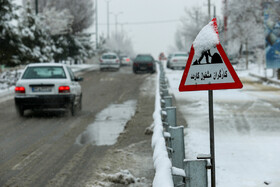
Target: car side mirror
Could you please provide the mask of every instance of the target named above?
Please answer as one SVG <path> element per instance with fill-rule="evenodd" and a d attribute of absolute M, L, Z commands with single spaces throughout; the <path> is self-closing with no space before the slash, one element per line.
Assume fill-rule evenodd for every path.
<path fill-rule="evenodd" d="M 74 80 L 78 82 L 83 81 L 83 77 L 75 77 L 75 79 Z"/>

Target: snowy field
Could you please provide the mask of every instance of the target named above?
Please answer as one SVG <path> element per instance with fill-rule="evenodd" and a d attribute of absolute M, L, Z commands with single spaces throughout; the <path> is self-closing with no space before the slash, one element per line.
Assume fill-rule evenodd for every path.
<path fill-rule="evenodd" d="M 242 90 L 218 90 L 213 92 L 214 96 L 215 151 L 216 153 L 216 174 L 217 186 L 222 187 L 256 187 L 269 185 L 275 187 L 280 187 L 280 163 L 278 157 L 280 153 L 280 129 L 279 125 L 280 117 L 280 110 L 272 105 L 273 102 L 279 102 L 280 95 L 275 92 L 278 88 L 271 89 L 264 92 L 252 85 L 246 82 L 250 80 L 255 80 L 248 75 L 249 71 L 239 71 L 238 74 L 244 86 Z M 187 159 L 196 159 L 197 155 L 202 153 L 209 154 L 209 132 L 208 109 L 208 91 L 179 92 L 178 89 L 183 72 L 182 70 L 175 70 L 165 69 L 170 86 L 170 93 L 173 93 L 177 101 L 177 106 L 187 122 L 188 126 L 185 130 L 185 147 Z M 259 68 L 250 66 L 253 73 L 260 74 Z M 271 75 L 271 71 L 267 71 L 268 75 Z"/>

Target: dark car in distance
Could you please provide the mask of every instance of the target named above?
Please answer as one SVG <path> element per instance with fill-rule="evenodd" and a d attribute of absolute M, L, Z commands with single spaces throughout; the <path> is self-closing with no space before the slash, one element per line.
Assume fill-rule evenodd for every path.
<path fill-rule="evenodd" d="M 156 63 L 153 57 L 151 56 L 153 55 L 147 54 L 141 54 L 137 55 L 133 62 L 133 72 L 136 73 L 140 72 L 140 71 L 144 72 L 148 72 L 153 73 L 156 71 L 156 67 L 155 63 Z"/>

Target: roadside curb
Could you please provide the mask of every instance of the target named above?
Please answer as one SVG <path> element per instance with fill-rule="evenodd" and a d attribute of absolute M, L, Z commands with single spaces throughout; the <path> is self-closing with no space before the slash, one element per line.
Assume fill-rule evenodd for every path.
<path fill-rule="evenodd" d="M 269 78 L 259 75 L 253 73 L 249 73 L 250 76 L 257 78 L 265 82 L 272 83 L 277 85 L 280 86 L 280 80 L 276 80 Z"/>

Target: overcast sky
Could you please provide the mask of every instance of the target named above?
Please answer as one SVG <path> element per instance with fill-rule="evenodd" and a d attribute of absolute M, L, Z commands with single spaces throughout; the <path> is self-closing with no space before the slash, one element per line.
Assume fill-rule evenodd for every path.
<path fill-rule="evenodd" d="M 180 24 L 180 18 L 185 15 L 184 11 L 185 7 L 199 6 L 208 14 L 208 10 L 207 6 L 208 0 L 137 0 L 111 0 L 109 4 L 110 12 L 110 33 L 115 31 L 115 14 L 118 14 L 118 31 L 124 30 L 132 40 L 135 52 L 138 53 L 152 53 L 156 58 L 161 51 L 167 52 L 169 46 L 174 45 L 174 36 L 176 29 Z M 107 0 L 98 0 L 98 14 L 99 30 L 99 34 L 103 34 L 107 37 Z M 217 15 L 221 15 L 222 0 L 211 0 L 211 4 L 216 4 L 216 9 Z M 211 8 L 213 14 L 213 5 Z"/>

